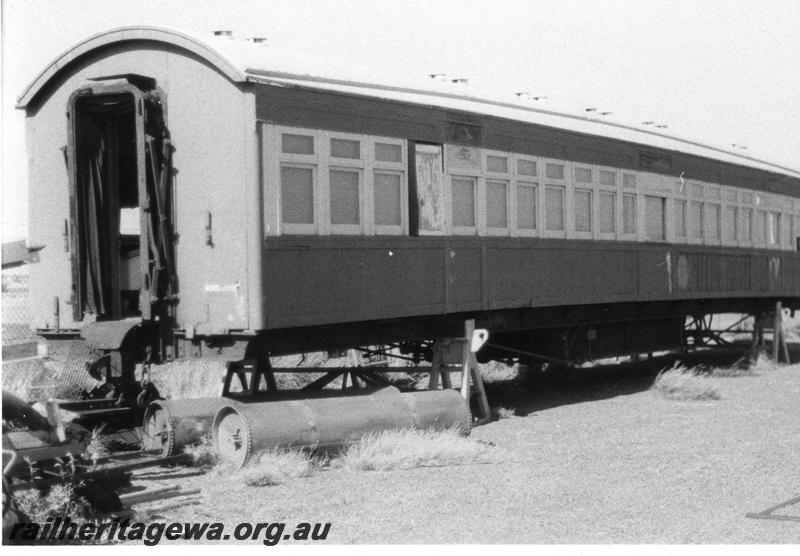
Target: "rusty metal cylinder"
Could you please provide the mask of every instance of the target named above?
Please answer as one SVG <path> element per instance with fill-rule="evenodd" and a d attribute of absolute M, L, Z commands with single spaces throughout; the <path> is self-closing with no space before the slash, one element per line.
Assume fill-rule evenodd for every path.
<path fill-rule="evenodd" d="M 157 400 L 150 403 L 145 410 L 142 428 L 142 442 L 144 450 L 161 450 L 162 456 L 166 457 L 180 454 L 185 446 L 198 442 L 205 435 L 210 432 L 215 415 L 222 407 L 234 405 L 236 402 L 230 399 L 217 397 L 175 400 Z"/>
<path fill-rule="evenodd" d="M 333 449 L 360 438 L 368 433 L 394 429 L 426 429 L 443 430 L 453 428 L 468 436 L 471 426 L 471 415 L 468 407 L 458 391 L 450 390 L 437 390 L 402 393 L 394 387 L 387 387 L 368 395 L 318 398 L 229 405 L 221 408 L 214 419 L 212 428 L 215 447 L 221 458 L 241 467 L 256 453 L 278 447 Z"/>

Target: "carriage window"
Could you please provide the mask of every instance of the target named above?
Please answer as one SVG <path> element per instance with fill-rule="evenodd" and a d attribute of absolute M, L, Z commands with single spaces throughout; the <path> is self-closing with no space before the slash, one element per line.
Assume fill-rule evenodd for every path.
<path fill-rule="evenodd" d="M 283 166 L 281 168 L 281 200 L 282 222 L 289 224 L 314 224 L 314 170 L 311 168 Z"/>
<path fill-rule="evenodd" d="M 329 174 L 330 178 L 330 220 L 332 225 L 359 225 L 360 202 L 359 185 L 360 172 L 331 169 Z"/>
<path fill-rule="evenodd" d="M 554 179 L 564 179 L 565 173 L 565 167 L 563 164 L 547 163 L 545 166 L 545 174 L 547 178 Z"/>
<path fill-rule="evenodd" d="M 548 231 L 564 231 L 564 188 L 559 186 L 547 186 L 545 190 L 545 199 L 546 219 L 545 224 Z"/>
<path fill-rule="evenodd" d="M 521 158 L 517 160 L 517 173 L 521 175 L 532 176 L 537 176 L 537 168 L 536 161 Z"/>
<path fill-rule="evenodd" d="M 601 191 L 599 194 L 599 231 L 602 233 L 614 233 L 616 228 L 616 194 L 612 192 Z"/>
<path fill-rule="evenodd" d="M 486 157 L 487 169 L 488 172 L 501 173 L 508 173 L 508 160 L 506 157 L 494 156 L 489 155 Z"/>
<path fill-rule="evenodd" d="M 284 133 L 282 135 L 282 153 L 291 154 L 314 155 L 314 136 Z"/>
<path fill-rule="evenodd" d="M 600 170 L 599 175 L 599 181 L 601 186 L 616 186 L 616 173 L 612 171 Z"/>
<path fill-rule="evenodd" d="M 360 150 L 360 141 L 356 140 L 351 140 L 332 138 L 330 141 L 330 153 L 332 157 L 352 159 L 361 159 Z"/>
<path fill-rule="evenodd" d="M 393 162 L 402 163 L 403 160 L 402 155 L 402 145 L 394 144 L 375 142 L 375 157 L 376 161 Z"/>
<path fill-rule="evenodd" d="M 418 225 L 420 233 L 444 233 L 444 203 L 442 147 L 438 145 L 416 144 L 415 149 L 417 188 L 417 200 L 419 212 L 419 220 Z"/>
<path fill-rule="evenodd" d="M 652 241 L 663 241 L 665 238 L 665 205 L 666 199 L 661 197 L 651 196 L 645 196 L 646 228 L 646 239 Z"/>
<path fill-rule="evenodd" d="M 721 209 L 720 205 L 714 204 L 709 204 L 706 206 L 707 212 L 707 230 L 709 239 L 715 240 L 719 240 L 720 236 L 720 215 Z"/>
<path fill-rule="evenodd" d="M 400 226 L 402 222 L 402 177 L 400 173 L 394 173 L 380 172 L 376 171 L 374 174 L 374 185 L 375 189 L 374 200 L 375 222 L 378 225 Z"/>
<path fill-rule="evenodd" d="M 508 228 L 508 182 L 497 180 L 486 180 L 486 216 L 487 226 L 493 228 Z"/>
<path fill-rule="evenodd" d="M 704 222 L 703 207 L 703 203 L 694 201 L 690 203 L 689 218 L 690 237 L 693 239 L 703 239 Z"/>
<path fill-rule="evenodd" d="M 753 214 L 753 210 L 748 208 L 749 209 L 743 209 L 743 240 L 747 242 L 752 242 L 753 238 L 753 227 L 754 221 Z"/>
<path fill-rule="evenodd" d="M 623 174 L 623 188 L 630 189 L 634 189 L 636 186 L 636 176 L 633 174 Z"/>
<path fill-rule="evenodd" d="M 536 229 L 536 209 L 537 189 L 535 184 L 520 182 L 517 183 L 517 226 L 519 229 L 532 230 Z"/>
<path fill-rule="evenodd" d="M 755 211 L 754 236 L 754 242 L 759 244 L 763 244 L 766 240 L 766 228 L 767 224 L 766 217 L 766 213 L 763 211 Z"/>
<path fill-rule="evenodd" d="M 592 170 L 587 168 L 575 167 L 574 170 L 574 181 L 582 183 L 592 183 Z"/>
<path fill-rule="evenodd" d="M 592 232 L 592 190 L 576 189 L 574 194 L 575 216 L 575 231 L 580 232 Z"/>
<path fill-rule="evenodd" d="M 623 209 L 622 213 L 623 225 L 623 234 L 636 234 L 636 199 L 635 195 L 629 194 L 624 194 L 622 197 Z"/>
<path fill-rule="evenodd" d="M 675 218 L 676 224 L 675 231 L 676 237 L 685 239 L 687 235 L 686 218 L 687 203 L 683 200 L 676 200 L 675 205 Z"/>
<path fill-rule="evenodd" d="M 451 182 L 452 188 L 452 223 L 454 227 L 475 227 L 475 189 L 476 179 L 468 177 L 453 177 Z"/>
<path fill-rule="evenodd" d="M 724 236 L 725 240 L 729 242 L 736 242 L 738 238 L 738 208 L 734 206 L 726 206 L 724 212 L 723 222 Z"/>

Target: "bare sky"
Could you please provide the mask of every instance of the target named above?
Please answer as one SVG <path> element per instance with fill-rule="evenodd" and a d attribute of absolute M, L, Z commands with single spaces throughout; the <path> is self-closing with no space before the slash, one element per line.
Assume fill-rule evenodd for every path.
<path fill-rule="evenodd" d="M 277 1 L 123 0 L 2 0 L 2 215 L 4 240 L 25 236 L 27 207 L 23 112 L 13 109 L 16 98 L 41 69 L 61 52 L 90 35 L 117 26 L 138 24 L 161 25 L 203 35 L 215 29 L 231 29 L 243 36 L 266 36 L 273 45 L 366 65 L 419 74 L 442 72 L 510 92 L 523 90 L 548 96 L 550 103 L 570 106 L 579 111 L 589 106 L 614 112 L 609 119 L 626 123 L 653 121 L 669 125 L 669 132 L 718 146 L 747 145 L 747 154 L 800 169 L 800 0 L 647 0 L 481 0 L 465 1 L 379 0 Z"/>

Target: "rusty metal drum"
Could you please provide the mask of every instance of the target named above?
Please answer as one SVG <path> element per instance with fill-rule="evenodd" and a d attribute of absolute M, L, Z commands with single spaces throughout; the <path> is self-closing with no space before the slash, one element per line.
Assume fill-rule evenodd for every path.
<path fill-rule="evenodd" d="M 471 426 L 471 415 L 467 405 L 459 393 L 453 390 L 437 390 L 402 393 L 394 387 L 388 387 L 365 395 L 329 397 L 235 404 L 222 407 L 215 417 L 212 425 L 214 444 L 221 458 L 241 467 L 256 453 L 278 447 L 333 449 L 360 438 L 367 433 L 395 429 L 426 429 L 443 430 L 453 428 L 465 435 L 469 434 Z"/>

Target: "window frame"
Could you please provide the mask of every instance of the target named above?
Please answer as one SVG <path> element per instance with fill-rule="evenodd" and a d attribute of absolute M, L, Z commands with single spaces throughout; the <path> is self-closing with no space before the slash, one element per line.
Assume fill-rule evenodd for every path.
<path fill-rule="evenodd" d="M 320 192 L 325 201 L 324 211 L 321 215 L 322 219 L 321 227 L 324 231 L 323 235 L 366 235 L 365 223 L 367 219 L 365 212 L 365 143 L 363 135 L 321 130 L 320 134 L 325 146 L 321 156 L 321 162 L 325 169 L 325 175 L 320 177 Z M 331 206 L 332 198 L 331 194 L 330 173 L 337 170 L 355 172 L 358 176 L 358 212 L 359 220 L 358 224 L 333 224 L 331 217 Z M 359 142 L 359 159 L 336 157 L 331 154 L 331 142 L 335 139 L 346 140 Z"/>
<path fill-rule="evenodd" d="M 404 139 L 399 139 L 377 136 L 367 136 L 368 141 L 369 156 L 365 158 L 368 165 L 365 169 L 365 181 L 368 177 L 372 187 L 366 187 L 368 211 L 370 217 L 367 223 L 370 235 L 408 235 L 409 225 L 408 160 L 408 141 Z M 392 225 L 380 224 L 376 223 L 375 202 L 375 173 L 400 174 L 400 199 L 401 221 L 400 225 Z M 401 147 L 401 161 L 397 162 L 377 160 L 375 151 L 378 143 L 396 145 Z"/>
<path fill-rule="evenodd" d="M 478 197 L 480 176 L 465 174 L 445 174 L 446 183 L 450 186 L 446 188 L 446 202 L 447 208 L 445 214 L 445 229 L 448 230 L 450 235 L 478 235 L 480 210 Z M 457 226 L 454 221 L 453 216 L 454 203 L 452 194 L 453 190 L 453 179 L 467 180 L 471 180 L 473 185 L 473 226 Z"/>
<path fill-rule="evenodd" d="M 643 228 L 642 232 L 644 236 L 644 242 L 666 243 L 668 240 L 668 211 L 667 207 L 668 203 L 668 197 L 662 194 L 658 194 L 654 192 L 645 192 L 643 195 L 643 202 L 645 213 L 645 222 L 649 220 L 646 218 L 647 210 L 648 198 L 656 199 L 660 200 L 661 216 L 661 238 L 651 238 L 647 236 L 647 225 L 645 224 L 641 227 Z"/>
<path fill-rule="evenodd" d="M 509 236 L 513 227 L 512 210 L 515 204 L 512 200 L 512 185 L 514 181 L 513 177 L 516 170 L 516 159 L 511 153 L 484 149 L 482 154 L 483 174 L 478 186 L 480 199 L 479 235 L 494 236 Z M 505 182 L 506 190 L 506 226 L 502 228 L 488 226 L 488 181 Z M 506 172 L 489 171 L 488 157 L 506 158 Z"/>
<path fill-rule="evenodd" d="M 543 182 L 542 178 L 544 165 L 542 158 L 526 154 L 512 153 L 512 179 L 510 188 L 513 195 L 510 202 L 511 206 L 510 221 L 512 227 L 511 235 L 515 237 L 538 237 L 543 235 Z M 518 189 L 520 187 L 532 187 L 534 191 L 534 228 L 520 228 L 519 223 L 519 210 Z M 534 163 L 536 170 L 534 175 L 520 173 L 517 168 L 520 160 Z"/>
<path fill-rule="evenodd" d="M 569 216 L 570 212 L 569 178 L 571 171 L 570 163 L 565 160 L 549 158 L 541 158 L 542 169 L 540 170 L 542 177 L 542 194 L 543 204 L 542 211 L 543 217 L 541 229 L 542 229 L 542 237 L 549 238 L 569 238 L 571 235 L 571 225 Z M 547 191 L 551 188 L 560 189 L 562 193 L 562 230 L 549 230 L 547 223 Z M 564 175 L 562 179 L 554 178 L 547 178 L 546 171 L 547 164 L 556 164 L 564 167 Z"/>
<path fill-rule="evenodd" d="M 621 212 L 622 178 L 622 170 L 612 167 L 597 165 L 595 168 L 597 176 L 596 198 L 597 207 L 596 209 L 597 217 L 596 233 L 595 238 L 603 240 L 617 240 L 621 239 Z M 603 193 L 610 193 L 614 194 L 613 213 L 614 221 L 613 232 L 605 232 L 601 230 L 601 211 L 600 198 Z M 614 173 L 614 185 L 604 185 L 600 183 L 600 177 L 602 172 Z"/>
<path fill-rule="evenodd" d="M 320 235 L 324 234 L 322 225 L 322 200 L 320 168 L 322 164 L 320 152 L 322 148 L 318 131 L 316 130 L 291 126 L 271 126 L 274 143 L 272 151 L 276 157 L 276 164 L 274 164 L 274 176 L 276 204 L 274 209 L 275 215 L 276 230 L 278 235 Z M 282 206 L 283 192 L 283 184 L 281 178 L 281 171 L 282 167 L 308 168 L 312 170 L 312 191 L 313 223 L 283 223 L 283 210 Z M 282 134 L 311 136 L 314 141 L 314 154 L 283 153 L 282 148 Z M 265 146 L 265 151 L 270 150 Z"/>
<path fill-rule="evenodd" d="M 703 212 L 704 235 L 705 245 L 722 245 L 722 219 L 723 213 L 722 208 L 722 204 L 718 199 L 714 199 L 704 203 Z M 716 227 L 717 237 L 712 237 L 711 214 L 716 211 Z"/>

